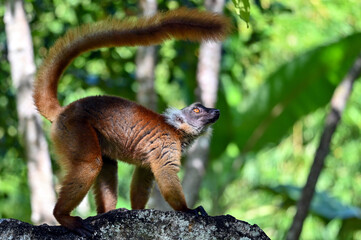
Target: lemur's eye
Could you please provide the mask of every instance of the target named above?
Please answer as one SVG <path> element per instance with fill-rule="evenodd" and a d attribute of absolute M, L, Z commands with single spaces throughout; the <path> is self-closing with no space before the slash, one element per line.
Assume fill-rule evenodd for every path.
<path fill-rule="evenodd" d="M 199 108 L 195 108 L 194 107 L 193 112 L 198 113 L 200 112 Z"/>

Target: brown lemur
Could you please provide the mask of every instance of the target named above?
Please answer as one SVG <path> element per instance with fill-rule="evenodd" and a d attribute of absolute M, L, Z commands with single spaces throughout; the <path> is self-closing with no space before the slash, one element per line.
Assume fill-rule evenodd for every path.
<path fill-rule="evenodd" d="M 164 198 L 174 210 L 199 214 L 206 214 L 202 208 L 188 209 L 177 173 L 180 168 L 181 153 L 196 138 L 205 132 L 207 128 L 219 118 L 219 110 L 205 107 L 198 102 L 180 110 L 171 108 L 161 115 L 131 101 L 119 97 L 103 96 L 85 97 L 66 106 L 61 106 L 57 98 L 57 85 L 62 74 L 72 60 L 82 53 L 103 47 L 130 46 L 159 44 L 168 39 L 199 41 L 215 41 L 224 39 L 230 29 L 229 20 L 221 15 L 182 8 L 145 18 L 118 20 L 112 19 L 85 25 L 69 31 L 55 42 L 39 69 L 34 87 L 34 99 L 36 107 L 43 116 L 52 122 L 51 136 L 55 150 L 59 158 L 59 164 L 67 169 L 67 173 L 64 177 L 58 199 L 53 212 L 55 217 L 61 225 L 83 236 L 89 236 L 93 233 L 91 227 L 84 224 L 80 217 L 70 216 L 71 212 L 80 202 L 93 185 L 98 214 L 115 209 L 117 198 L 117 164 L 114 158 L 136 165 L 131 184 L 130 196 L 132 209 L 144 209 L 149 197 L 153 181 L 155 179 Z"/>

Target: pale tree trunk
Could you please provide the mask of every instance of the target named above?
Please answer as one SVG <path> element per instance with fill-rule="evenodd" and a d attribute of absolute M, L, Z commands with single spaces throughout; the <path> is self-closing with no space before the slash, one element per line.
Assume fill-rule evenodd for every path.
<path fill-rule="evenodd" d="M 331 110 L 326 119 L 325 125 L 318 148 L 305 185 L 302 191 L 301 196 L 297 204 L 297 211 L 295 215 L 291 226 L 286 237 L 287 240 L 298 240 L 301 234 L 304 222 L 308 214 L 312 199 L 315 192 L 317 182 L 325 163 L 325 160 L 329 152 L 332 137 L 341 119 L 342 113 L 346 106 L 347 101 L 352 91 L 353 83 L 361 74 L 361 52 L 353 65 L 343 80 L 336 89 L 331 100 Z"/>
<path fill-rule="evenodd" d="M 137 52 L 136 59 L 136 79 L 138 83 L 137 96 L 137 102 L 155 111 L 157 107 L 157 96 L 154 87 L 154 76 L 156 60 L 156 46 L 149 46 L 147 47 L 139 47 Z M 169 210 L 170 208 L 163 198 L 156 183 L 152 192 L 150 199 L 148 203 L 148 207 L 161 210 Z M 139 5 L 143 16 L 151 16 L 157 13 L 157 0 L 140 0 Z"/>
<path fill-rule="evenodd" d="M 19 121 L 19 131 L 21 134 L 26 151 L 28 171 L 28 180 L 31 193 L 31 204 L 32 212 L 31 219 L 34 224 L 46 223 L 52 224 L 56 221 L 51 213 L 55 203 L 55 194 L 52 181 L 51 163 L 48 150 L 48 146 L 41 125 L 41 119 L 37 112 L 33 103 L 32 94 L 32 85 L 36 68 L 34 62 L 33 48 L 30 30 L 25 14 L 22 0 L 14 0 L 12 1 L 7 1 L 6 5 L 4 21 L 6 26 L 6 32 L 9 51 L 9 60 L 11 67 L 11 75 L 16 92 L 17 102 L 17 109 Z"/>
<path fill-rule="evenodd" d="M 136 60 L 136 79 L 138 83 L 137 96 L 137 101 L 141 104 L 153 110 L 156 110 L 157 104 L 157 96 L 154 89 L 154 77 L 156 58 L 156 46 L 149 46 L 147 47 L 139 47 L 137 51 Z M 151 16 L 157 13 L 157 0 L 141 0 L 139 3 L 143 16 Z"/>
<path fill-rule="evenodd" d="M 221 53 L 221 42 L 206 42 L 201 44 L 200 48 L 199 59 L 197 70 L 198 94 L 199 100 L 207 107 L 214 107 L 216 103 L 217 99 L 218 84 L 219 82 L 218 78 L 220 65 Z M 197 200 L 199 191 L 208 161 L 209 146 L 210 142 L 209 136 L 206 135 L 199 138 L 192 146 L 189 150 L 187 156 L 187 160 L 185 166 L 185 175 L 182 183 L 186 199 L 189 207 L 193 207 Z M 224 6 L 224 0 L 206 0 L 205 5 L 207 10 L 213 12 L 222 13 Z"/>

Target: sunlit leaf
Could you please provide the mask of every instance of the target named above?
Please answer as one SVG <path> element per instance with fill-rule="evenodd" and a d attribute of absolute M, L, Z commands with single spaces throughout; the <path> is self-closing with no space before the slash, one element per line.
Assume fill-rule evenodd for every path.
<path fill-rule="evenodd" d="M 237 13 L 240 17 L 243 20 L 247 23 L 247 27 L 249 26 L 250 12 L 250 5 L 249 0 L 232 0 L 235 6 L 236 11 Z"/>
<path fill-rule="evenodd" d="M 245 111 L 241 113 L 236 139 L 239 147 L 244 152 L 251 151 L 255 151 L 270 144 L 277 144 L 288 131 L 293 124 L 302 117 L 321 107 L 325 106 L 329 102 L 336 87 L 346 74 L 361 50 L 361 32 L 342 39 L 337 42 L 317 48 L 285 64 L 269 77 L 265 82 L 248 100 L 243 102 Z"/>

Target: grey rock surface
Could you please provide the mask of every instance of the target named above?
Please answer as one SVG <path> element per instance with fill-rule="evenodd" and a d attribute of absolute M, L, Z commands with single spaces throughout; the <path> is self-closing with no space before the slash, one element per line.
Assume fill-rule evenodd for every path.
<path fill-rule="evenodd" d="M 166 212 L 155 210 L 126 210 L 118 209 L 107 213 L 85 219 L 86 223 L 90 224 L 95 230 L 91 239 L 177 239 L 237 239 L 242 240 L 261 239 L 269 239 L 265 233 L 256 225 L 251 225 L 246 222 L 238 220 L 229 215 L 223 216 L 196 216 L 179 212 L 171 211 Z M 58 239 L 85 239 L 73 233 L 61 226 L 50 226 L 45 224 L 38 226 L 34 226 L 28 223 L 13 219 L 0 219 L 0 239 L 17 239 L 21 240 L 40 239 Z"/>

